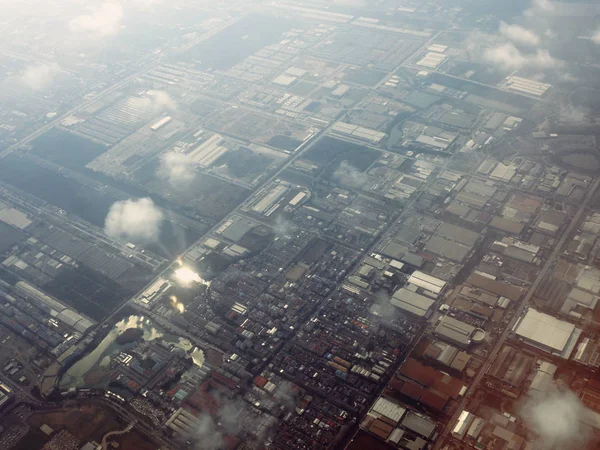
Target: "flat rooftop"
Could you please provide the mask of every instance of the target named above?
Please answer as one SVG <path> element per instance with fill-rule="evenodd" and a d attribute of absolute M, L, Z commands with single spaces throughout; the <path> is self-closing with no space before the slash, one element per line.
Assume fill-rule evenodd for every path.
<path fill-rule="evenodd" d="M 522 319 L 518 321 L 514 329 L 516 335 L 552 351 L 562 354 L 568 349 L 568 344 L 573 340 L 573 336 L 579 331 L 574 324 L 561 320 L 549 315 L 530 308 Z"/>

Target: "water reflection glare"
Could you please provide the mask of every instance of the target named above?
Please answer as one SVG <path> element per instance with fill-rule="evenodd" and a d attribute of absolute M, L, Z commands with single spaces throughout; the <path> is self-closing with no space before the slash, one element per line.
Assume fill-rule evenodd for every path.
<path fill-rule="evenodd" d="M 201 278 L 199 274 L 195 272 L 190 268 L 185 266 L 182 266 L 174 272 L 176 280 L 180 282 L 180 284 L 186 287 L 190 286 L 193 284 L 200 284 L 208 286 L 211 283 Z"/>
<path fill-rule="evenodd" d="M 185 311 L 185 306 L 183 303 L 179 302 L 176 296 L 171 296 L 170 298 L 172 306 L 178 311 L 178 312 L 183 314 Z"/>

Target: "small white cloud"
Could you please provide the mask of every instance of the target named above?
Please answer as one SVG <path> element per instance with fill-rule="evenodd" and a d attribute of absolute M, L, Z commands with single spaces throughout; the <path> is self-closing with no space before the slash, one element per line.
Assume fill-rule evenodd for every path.
<path fill-rule="evenodd" d="M 533 0 L 530 7 L 531 8 L 526 9 L 523 14 L 528 17 L 534 17 L 537 15 L 544 14 L 552 12 L 556 10 L 556 5 L 550 0 Z"/>
<path fill-rule="evenodd" d="M 530 68 L 543 70 L 559 68 L 563 66 L 563 62 L 552 57 L 547 49 L 539 49 L 532 53 L 527 53 L 521 52 L 513 43 L 505 43 L 492 48 L 486 49 L 483 54 L 484 61 L 497 67 L 502 70 L 509 71 Z"/>
<path fill-rule="evenodd" d="M 557 118 L 560 123 L 574 126 L 589 123 L 593 115 L 591 111 L 587 108 L 580 106 L 569 105 L 560 111 Z"/>
<path fill-rule="evenodd" d="M 548 0 L 533 0 L 532 3 L 532 7 L 543 11 L 554 11 L 556 8 L 555 4 L 552 1 Z"/>
<path fill-rule="evenodd" d="M 41 90 L 47 88 L 52 82 L 54 78 L 61 70 L 59 65 L 55 63 L 50 63 L 46 64 L 37 64 L 26 67 L 21 76 L 20 79 L 21 84 L 33 90 Z"/>
<path fill-rule="evenodd" d="M 544 448 L 558 450 L 564 450 L 585 448 L 591 436 L 591 430 L 588 425 L 592 420 L 592 411 L 588 409 L 574 393 L 568 390 L 562 391 L 552 387 L 549 391 L 529 397 L 521 409 L 520 415 L 530 428 L 541 440 L 539 448 Z"/>
<path fill-rule="evenodd" d="M 195 176 L 195 170 L 192 158 L 188 155 L 172 151 L 162 154 L 160 160 L 160 164 L 157 171 L 157 175 L 161 178 L 169 182 L 173 187 L 178 188 L 184 187 L 192 181 Z"/>
<path fill-rule="evenodd" d="M 105 225 L 104 229 L 106 234 L 114 239 L 131 241 L 141 243 L 153 242 L 158 241 L 161 226 L 163 219 L 163 215 L 161 211 L 153 202 L 150 198 L 143 198 L 136 200 L 117 201 L 111 207 L 105 220 Z"/>
<path fill-rule="evenodd" d="M 277 216 L 274 224 L 273 229 L 276 235 L 280 237 L 289 237 L 297 230 L 297 226 L 291 221 L 281 216 Z"/>
<path fill-rule="evenodd" d="M 499 29 L 500 34 L 511 41 L 515 43 L 533 47 L 540 45 L 540 38 L 537 34 L 530 30 L 526 28 L 519 25 L 513 24 L 508 24 L 502 21 L 500 24 Z"/>
<path fill-rule="evenodd" d="M 103 37 L 117 34 L 120 30 L 123 17 L 123 7 L 117 3 L 105 2 L 99 6 L 92 8 L 88 14 L 84 14 L 72 19 L 69 23 L 71 30 L 76 32 L 88 34 L 97 37 Z"/>
<path fill-rule="evenodd" d="M 339 166 L 333 174 L 333 178 L 338 181 L 342 185 L 355 188 L 359 188 L 367 182 L 369 178 L 367 174 L 361 172 L 355 167 L 348 162 L 349 161 L 343 160 Z"/>
<path fill-rule="evenodd" d="M 600 45 L 600 29 L 598 29 L 592 36 L 591 38 L 594 43 Z"/>
<path fill-rule="evenodd" d="M 352 8 L 360 8 L 368 6 L 368 4 L 366 0 L 332 0 L 333 4 Z"/>
<path fill-rule="evenodd" d="M 177 104 L 169 94 L 165 91 L 160 90 L 152 91 L 151 95 L 153 106 L 159 109 L 176 110 L 177 108 Z"/>
<path fill-rule="evenodd" d="M 155 90 L 146 92 L 146 96 L 139 98 L 130 98 L 130 105 L 135 108 L 147 110 L 156 113 L 164 111 L 175 111 L 177 108 L 177 104 L 166 91 L 158 90 Z"/>

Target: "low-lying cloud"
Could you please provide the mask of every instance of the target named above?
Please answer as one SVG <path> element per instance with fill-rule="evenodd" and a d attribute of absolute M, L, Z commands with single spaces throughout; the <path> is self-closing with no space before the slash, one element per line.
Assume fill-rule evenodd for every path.
<path fill-rule="evenodd" d="M 177 105 L 175 101 L 166 91 L 159 90 L 155 90 L 148 93 L 149 98 L 150 102 L 150 106 L 156 109 L 164 109 L 173 111 L 177 109 Z"/>
<path fill-rule="evenodd" d="M 173 151 L 170 151 L 160 156 L 160 163 L 156 174 L 162 179 L 167 181 L 172 187 L 179 188 L 187 186 L 195 177 L 195 170 L 192 158 L 189 155 Z"/>
<path fill-rule="evenodd" d="M 198 450 L 218 450 L 222 449 L 225 441 L 223 433 L 218 428 L 211 416 L 202 413 L 197 419 L 195 423 L 196 428 L 192 440 Z"/>
<path fill-rule="evenodd" d="M 297 230 L 297 226 L 291 221 L 287 219 L 280 215 L 276 217 L 275 222 L 273 226 L 273 230 L 278 237 L 289 237 Z"/>
<path fill-rule="evenodd" d="M 585 448 L 591 437 L 591 430 L 588 424 L 593 414 L 572 391 L 553 388 L 550 391 L 531 396 L 521 408 L 520 415 L 532 431 L 539 437 L 542 449 L 564 450 Z"/>
<path fill-rule="evenodd" d="M 26 67 L 21 76 L 20 79 L 21 84 L 33 90 L 42 90 L 48 88 L 57 74 L 61 71 L 60 66 L 56 63 L 39 63 L 41 64 L 36 64 Z"/>
<path fill-rule="evenodd" d="M 591 38 L 594 43 L 600 45 L 600 27 L 599 29 L 595 31 Z"/>
<path fill-rule="evenodd" d="M 162 211 L 156 206 L 150 198 L 140 198 L 142 199 L 119 201 L 112 205 L 105 220 L 105 233 L 114 239 L 131 241 L 138 243 L 146 243 L 158 241 L 160 234 L 161 226 L 163 219 Z"/>
<path fill-rule="evenodd" d="M 559 123 L 575 126 L 591 122 L 592 117 L 592 113 L 590 109 L 582 106 L 570 105 L 566 107 L 561 109 L 559 113 L 557 118 Z"/>
<path fill-rule="evenodd" d="M 190 437 L 194 448 L 198 450 L 217 450 L 225 448 L 228 437 L 245 435 L 249 448 L 261 448 L 265 441 L 278 421 L 272 416 L 269 424 L 265 426 L 265 417 L 250 413 L 248 404 L 239 398 L 230 399 L 215 393 L 215 397 L 219 404 L 219 408 L 213 416 L 203 412 L 197 419 L 194 434 Z M 285 382 L 276 390 L 274 396 L 278 403 L 288 409 L 294 408 L 296 400 L 296 394 L 290 384 Z M 254 436 L 248 436 L 249 433 Z"/>
<path fill-rule="evenodd" d="M 105 2 L 98 6 L 92 7 L 88 13 L 76 17 L 69 22 L 69 26 L 72 31 L 89 35 L 95 37 L 103 37 L 117 34 L 120 30 L 123 17 L 123 7 L 119 4 L 111 2 Z"/>
<path fill-rule="evenodd" d="M 360 8 L 368 6 L 368 2 L 365 0 L 332 0 L 332 4 L 353 8 Z"/>
<path fill-rule="evenodd" d="M 149 91 L 142 97 L 129 97 L 128 102 L 133 108 L 148 111 L 155 114 L 165 111 L 175 111 L 177 108 L 177 104 L 173 99 L 166 91 L 158 90 L 152 90 L 154 91 Z"/>
<path fill-rule="evenodd" d="M 343 185 L 349 187 L 355 188 L 359 188 L 365 184 L 368 180 L 368 175 L 362 172 L 361 172 L 347 161 L 342 161 L 339 166 L 333 174 L 333 178 Z"/>
<path fill-rule="evenodd" d="M 483 54 L 483 60 L 488 63 L 493 65 L 502 70 L 509 71 L 524 69 L 535 69 L 540 70 L 557 69 L 563 67 L 563 62 L 551 56 L 548 50 L 544 49 L 538 49 L 532 53 L 523 52 L 517 48 L 513 43 L 505 43 L 485 50 Z"/>
<path fill-rule="evenodd" d="M 529 9 L 525 10 L 523 14 L 526 16 L 534 17 L 538 14 L 550 13 L 556 10 L 556 5 L 550 0 L 533 0 Z"/>
<path fill-rule="evenodd" d="M 500 24 L 499 29 L 500 34 L 511 41 L 517 44 L 520 44 L 532 47 L 538 46 L 540 43 L 540 37 L 534 32 L 522 26 L 514 24 L 508 24 L 502 21 Z"/>

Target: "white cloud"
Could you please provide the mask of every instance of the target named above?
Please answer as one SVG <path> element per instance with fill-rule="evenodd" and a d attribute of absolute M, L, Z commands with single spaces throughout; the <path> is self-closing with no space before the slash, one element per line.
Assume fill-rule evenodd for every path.
<path fill-rule="evenodd" d="M 556 10 L 556 5 L 550 0 L 533 0 L 531 4 L 530 8 L 524 11 L 523 15 L 530 17 L 535 17 L 536 15 L 548 13 L 552 12 Z"/>
<path fill-rule="evenodd" d="M 521 408 L 520 415 L 534 433 L 539 436 L 541 443 L 540 448 L 563 450 L 585 448 L 590 436 L 590 427 L 585 423 L 591 423 L 592 413 L 573 392 L 567 390 L 563 391 L 553 388 L 551 390 L 529 398 Z"/>
<path fill-rule="evenodd" d="M 367 174 L 359 171 L 359 170 L 348 162 L 349 161 L 343 160 L 339 166 L 333 174 L 333 178 L 337 180 L 342 185 L 350 187 L 359 188 L 367 182 L 369 178 Z"/>
<path fill-rule="evenodd" d="M 368 2 L 365 0 L 332 0 L 333 4 L 354 8 L 360 8 L 368 6 Z"/>
<path fill-rule="evenodd" d="M 225 441 L 225 438 L 223 434 L 217 426 L 212 417 L 206 414 L 201 414 L 194 423 L 195 427 L 194 433 L 191 439 L 194 446 L 194 448 L 205 450 L 218 450 L 222 448 Z"/>
<path fill-rule="evenodd" d="M 291 221 L 281 216 L 277 216 L 273 228 L 273 230 L 278 237 L 289 237 L 297 230 L 297 226 Z"/>
<path fill-rule="evenodd" d="M 562 108 L 557 117 L 558 121 L 562 124 L 573 125 L 575 126 L 589 123 L 593 119 L 593 115 L 592 111 L 587 108 L 580 106 L 569 105 L 564 108 Z"/>
<path fill-rule="evenodd" d="M 167 181 L 174 187 L 178 188 L 185 187 L 188 183 L 192 181 L 195 176 L 195 170 L 192 159 L 189 155 L 172 151 L 162 154 L 160 160 L 160 164 L 157 171 L 157 175 L 161 178 Z"/>
<path fill-rule="evenodd" d="M 26 67 L 21 76 L 20 79 L 21 84 L 33 90 L 41 90 L 46 88 L 50 85 L 56 74 L 58 74 L 61 70 L 59 65 L 55 63 L 50 63 L 46 64 L 40 63 L 42 64 L 37 64 Z"/>
<path fill-rule="evenodd" d="M 551 0 L 533 0 L 532 3 L 532 7 L 543 11 L 552 11 L 556 9 L 556 7 Z"/>
<path fill-rule="evenodd" d="M 154 107 L 160 109 L 175 110 L 177 109 L 177 105 L 170 95 L 165 91 L 159 90 L 148 92 L 152 99 L 152 103 Z"/>
<path fill-rule="evenodd" d="M 551 56 L 548 50 L 544 49 L 539 49 L 532 53 L 527 53 L 521 52 L 513 43 L 505 43 L 485 50 L 483 54 L 483 60 L 488 63 L 497 66 L 499 69 L 509 71 L 529 68 L 545 70 L 548 69 L 554 69 L 562 67 L 563 63 Z"/>
<path fill-rule="evenodd" d="M 508 24 L 502 21 L 500 24 L 499 29 L 500 34 L 515 43 L 533 47 L 540 45 L 540 38 L 537 34 L 530 30 L 526 28 L 519 25 L 513 24 Z"/>
<path fill-rule="evenodd" d="M 150 110 L 156 113 L 166 110 L 173 111 L 177 109 L 177 104 L 166 91 L 158 90 L 154 90 L 146 92 L 146 96 L 139 98 L 135 97 L 130 99 L 131 106 L 138 109 Z"/>
<path fill-rule="evenodd" d="M 123 17 L 123 7 L 116 3 L 106 2 L 98 6 L 92 8 L 88 14 L 84 14 L 72 19 L 69 23 L 71 30 L 97 37 L 102 37 L 117 34 L 121 28 L 121 24 Z"/>
<path fill-rule="evenodd" d="M 105 220 L 105 233 L 109 236 L 121 240 L 126 240 L 141 243 L 158 241 L 160 233 L 160 229 L 163 219 L 163 215 L 160 209 L 154 205 L 153 201 L 149 198 L 143 198 L 136 200 L 117 201 L 111 207 Z"/>
<path fill-rule="evenodd" d="M 600 45 L 600 29 L 598 29 L 592 36 L 592 38 L 591 38 L 594 43 Z"/>

